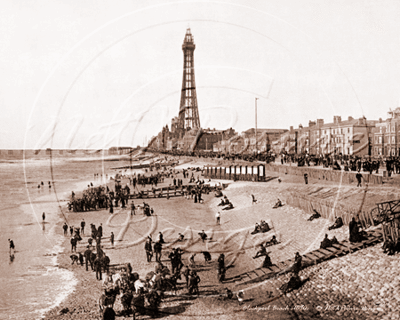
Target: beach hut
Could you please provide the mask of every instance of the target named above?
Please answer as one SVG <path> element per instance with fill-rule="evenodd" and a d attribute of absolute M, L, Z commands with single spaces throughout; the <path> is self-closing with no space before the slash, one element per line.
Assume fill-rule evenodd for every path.
<path fill-rule="evenodd" d="M 241 171 L 241 180 L 248 180 L 246 179 L 247 175 L 247 168 L 246 166 L 242 166 Z"/>
<path fill-rule="evenodd" d="M 226 167 L 225 170 L 225 179 L 230 180 L 231 178 L 231 167 Z"/>
<path fill-rule="evenodd" d="M 253 166 L 252 170 L 254 181 L 260 181 L 258 175 L 258 166 Z"/>
<path fill-rule="evenodd" d="M 263 165 L 259 165 L 258 168 L 259 173 L 258 171 L 259 182 L 260 181 L 265 181 L 265 166 Z"/>
<path fill-rule="evenodd" d="M 246 180 L 251 181 L 253 181 L 253 167 L 251 166 L 247 166 L 247 171 Z"/>
<path fill-rule="evenodd" d="M 236 181 L 240 178 L 239 177 L 237 173 L 238 170 L 241 170 L 239 169 L 235 166 L 232 166 L 231 169 L 231 179 L 234 179 L 232 180 Z"/>
<path fill-rule="evenodd" d="M 216 173 L 214 172 L 216 172 L 216 168 L 214 167 L 212 167 L 211 173 L 211 177 L 214 178 L 216 177 Z"/>
<path fill-rule="evenodd" d="M 226 171 L 225 173 L 225 167 L 221 167 L 221 174 L 220 178 L 222 179 L 226 179 L 225 175 Z"/>

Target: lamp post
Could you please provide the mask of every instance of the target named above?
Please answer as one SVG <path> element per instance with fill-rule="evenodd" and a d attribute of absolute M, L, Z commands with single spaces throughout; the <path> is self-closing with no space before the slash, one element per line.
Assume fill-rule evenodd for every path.
<path fill-rule="evenodd" d="M 256 158 L 258 153 L 257 137 L 257 102 L 258 98 L 255 98 L 255 134 L 256 150 Z"/>

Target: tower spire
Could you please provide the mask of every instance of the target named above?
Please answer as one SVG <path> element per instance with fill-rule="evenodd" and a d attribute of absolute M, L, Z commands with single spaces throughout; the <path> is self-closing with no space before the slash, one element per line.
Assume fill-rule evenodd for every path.
<path fill-rule="evenodd" d="M 181 96 L 179 114 L 179 125 L 181 129 L 187 130 L 195 128 L 198 129 L 200 128 L 200 123 L 198 110 L 196 90 L 194 70 L 194 54 L 195 46 L 191 32 L 190 28 L 187 28 L 182 48 L 184 56 L 183 73 Z"/>

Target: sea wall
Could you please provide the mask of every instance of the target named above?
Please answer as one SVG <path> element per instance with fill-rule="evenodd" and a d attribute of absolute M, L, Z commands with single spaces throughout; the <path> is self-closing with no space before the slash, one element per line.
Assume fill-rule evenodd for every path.
<path fill-rule="evenodd" d="M 356 172 L 344 171 L 338 171 L 330 169 L 326 169 L 309 167 L 302 167 L 281 165 L 271 164 L 265 164 L 265 170 L 267 171 L 276 172 L 282 175 L 285 174 L 293 175 L 302 176 L 307 173 L 309 179 L 313 179 L 331 181 L 347 184 L 357 184 Z M 366 173 L 361 172 L 364 181 L 373 184 L 382 184 L 382 176 Z"/>
<path fill-rule="evenodd" d="M 335 201 L 329 200 L 324 200 L 316 198 L 309 197 L 305 195 L 297 193 L 287 193 L 284 197 L 285 202 L 289 205 L 302 209 L 305 213 L 314 214 L 314 209 L 324 218 L 328 219 L 333 222 L 335 221 L 335 217 L 342 217 L 343 223 L 347 225 L 350 221 L 352 217 L 356 215 L 360 208 L 351 207 L 344 205 L 339 202 L 335 203 Z M 369 210 L 362 209 L 361 212 L 367 211 Z"/>

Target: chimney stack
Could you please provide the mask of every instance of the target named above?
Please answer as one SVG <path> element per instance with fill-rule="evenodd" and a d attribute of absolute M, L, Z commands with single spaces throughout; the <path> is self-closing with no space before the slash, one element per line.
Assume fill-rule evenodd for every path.
<path fill-rule="evenodd" d="M 333 124 L 337 124 L 341 122 L 341 116 L 334 116 L 333 122 L 335 123 Z"/>

